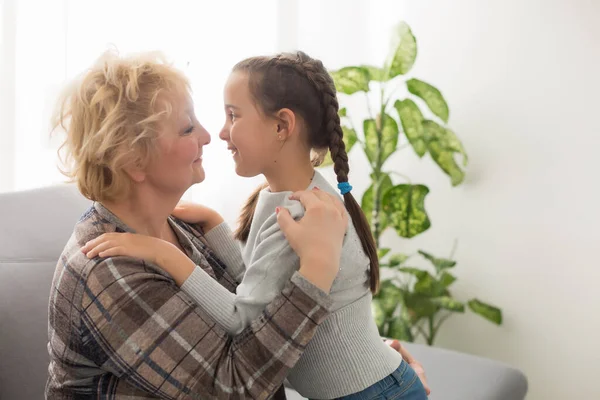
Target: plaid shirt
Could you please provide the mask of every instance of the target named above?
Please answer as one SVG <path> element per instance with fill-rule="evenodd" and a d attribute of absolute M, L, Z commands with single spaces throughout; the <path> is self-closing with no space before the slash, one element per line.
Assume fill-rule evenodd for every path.
<path fill-rule="evenodd" d="M 106 232 L 133 232 L 99 203 L 95 203 L 80 219 L 58 262 L 52 285 L 49 307 L 49 377 L 46 387 L 46 399 L 207 399 L 211 398 L 262 399 L 284 394 L 281 386 L 289 370 L 299 358 L 321 322 L 327 317 L 330 298 L 296 273 L 282 292 L 246 330 L 236 337 L 229 336 L 209 315 L 178 287 L 170 277 L 156 266 L 133 258 L 119 257 L 89 259 L 79 250 L 86 242 Z M 191 259 L 229 290 L 234 291 L 237 283 L 208 248 L 199 231 L 181 221 L 169 218 L 183 248 Z"/>

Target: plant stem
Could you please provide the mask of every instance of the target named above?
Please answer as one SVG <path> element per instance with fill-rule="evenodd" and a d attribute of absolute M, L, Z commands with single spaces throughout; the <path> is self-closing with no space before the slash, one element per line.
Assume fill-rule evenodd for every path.
<path fill-rule="evenodd" d="M 454 239 L 453 245 L 449 258 L 451 260 L 455 259 L 454 258 L 454 257 L 457 247 L 458 239 Z"/>
<path fill-rule="evenodd" d="M 444 321 L 452 315 L 452 313 L 447 313 L 447 314 L 440 318 L 440 319 L 436 325 L 435 328 L 436 334 L 439 329 Z"/>
<path fill-rule="evenodd" d="M 404 179 L 410 184 L 412 184 L 412 183 L 411 179 L 407 176 L 398 172 L 394 171 L 391 171 L 390 174 L 398 175 L 400 177 Z"/>
<path fill-rule="evenodd" d="M 373 211 L 372 220 L 373 234 L 376 246 L 379 247 L 380 243 L 381 229 L 380 219 L 381 205 L 381 174 L 382 164 L 381 160 L 383 144 L 382 143 L 382 134 L 385 111 L 385 107 L 386 105 L 383 100 L 384 92 L 383 85 L 381 88 L 381 110 L 379 116 L 380 124 L 377 123 L 377 115 L 375 119 L 376 123 L 377 139 L 378 146 L 377 150 L 376 159 L 373 168 Z"/>
<path fill-rule="evenodd" d="M 394 95 L 397 91 L 401 85 L 402 83 L 403 85 L 404 81 L 398 81 L 398 83 L 393 90 L 389 95 L 387 99 L 386 100 L 386 104 L 392 99 Z"/>
<path fill-rule="evenodd" d="M 430 336 L 427 338 L 427 342 L 429 346 L 433 345 L 436 333 L 437 333 L 434 328 L 434 323 L 433 316 L 429 316 L 428 320 L 429 324 L 429 328 Z"/>
<path fill-rule="evenodd" d="M 428 341 L 428 337 L 427 333 L 420 324 L 416 324 L 415 326 L 416 326 L 418 333 L 420 333 L 424 337 L 426 341 Z"/>

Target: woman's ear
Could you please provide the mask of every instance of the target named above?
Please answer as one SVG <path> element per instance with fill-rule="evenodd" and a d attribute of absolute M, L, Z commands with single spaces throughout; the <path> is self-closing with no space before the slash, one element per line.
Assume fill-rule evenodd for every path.
<path fill-rule="evenodd" d="M 295 113 L 291 110 L 287 108 L 283 108 L 277 112 L 276 117 L 277 120 L 276 123 L 277 124 L 276 129 L 277 139 L 283 141 L 287 140 L 292 135 L 295 133 L 296 125 L 296 118 Z"/>
<path fill-rule="evenodd" d="M 128 175 L 133 182 L 140 183 L 144 181 L 145 181 L 146 175 L 145 171 L 139 166 L 133 163 L 123 167 L 124 172 Z"/>

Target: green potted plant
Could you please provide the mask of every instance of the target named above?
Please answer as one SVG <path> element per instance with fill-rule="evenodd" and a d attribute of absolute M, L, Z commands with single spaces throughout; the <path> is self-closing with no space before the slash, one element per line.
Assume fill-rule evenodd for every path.
<path fill-rule="evenodd" d="M 340 109 L 346 148 L 348 152 L 354 148 L 361 148 L 369 161 L 371 184 L 363 194 L 361 206 L 367 216 L 376 242 L 382 267 L 392 271 L 391 278 L 382 280 L 379 292 L 374 296 L 373 309 L 381 335 L 413 342 L 420 334 L 428 344 L 432 345 L 443 322 L 452 314 L 465 312 L 465 304 L 451 296 L 450 287 L 457 278 L 449 272 L 457 264 L 454 260 L 436 257 L 422 250 L 417 253 L 431 264 L 431 270 L 413 267 L 407 264 L 411 257 L 401 253 L 395 253 L 380 244 L 381 235 L 387 229 L 393 229 L 400 237 L 411 238 L 429 229 L 431 222 L 425 208 L 425 200 L 430 190 L 426 185 L 413 183 L 404 175 L 386 167 L 391 156 L 410 147 L 420 158 L 428 155 L 450 179 L 451 185 L 456 186 L 463 182 L 468 159 L 464 147 L 453 131 L 448 128 L 449 108 L 441 92 L 431 84 L 416 78 L 407 78 L 407 74 L 412 68 L 417 56 L 417 42 L 408 24 L 401 22 L 395 28 L 389 55 L 382 66 L 363 65 L 347 66 L 331 72 L 342 102 L 345 96 L 365 96 L 369 115 L 363 122 L 360 130 L 355 127 L 345 107 Z M 472 298 L 466 303 L 472 311 L 497 324 L 502 322 L 501 309 Z M 404 84 L 409 94 L 404 98 L 399 98 L 394 89 Z M 332 164 L 329 155 L 322 165 Z M 462 157 L 462 168 L 456 160 L 457 156 Z M 373 107 L 373 98 L 379 101 Z M 397 184 L 397 178 L 404 180 Z"/>

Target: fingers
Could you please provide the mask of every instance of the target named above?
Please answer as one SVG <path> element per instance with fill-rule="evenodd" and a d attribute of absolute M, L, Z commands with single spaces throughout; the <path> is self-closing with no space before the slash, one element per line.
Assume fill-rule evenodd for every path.
<path fill-rule="evenodd" d="M 92 259 L 98 256 L 104 257 L 102 254 L 107 252 L 108 250 L 116 247 L 114 242 L 110 240 L 104 242 L 102 242 L 97 245 L 93 247 L 88 251 L 84 252 L 88 258 Z"/>
<path fill-rule="evenodd" d="M 81 250 L 85 253 L 97 246 L 99 244 L 108 240 L 110 240 L 112 234 L 110 233 L 105 233 L 89 241 L 83 246 Z"/>
<path fill-rule="evenodd" d="M 321 191 L 313 190 L 311 191 L 305 190 L 304 191 L 294 192 L 289 198 L 295 200 L 299 200 L 305 209 L 311 208 L 319 204 L 320 201 L 316 194 L 316 193 Z"/>
<path fill-rule="evenodd" d="M 293 231 L 296 227 L 296 221 L 292 217 L 289 212 L 286 208 L 278 208 L 277 215 L 277 220 L 280 227 L 286 238 L 289 238 Z"/>
<path fill-rule="evenodd" d="M 425 374 L 425 372 L 421 364 L 415 361 L 416 362 L 411 363 L 410 365 L 411 367 L 415 372 L 421 381 L 425 389 L 427 396 L 431 393 Z"/>
<path fill-rule="evenodd" d="M 177 206 L 172 212 L 172 215 L 184 221 L 192 222 L 191 219 L 194 219 L 194 210 L 186 206 L 182 206 L 182 207 Z"/>
<path fill-rule="evenodd" d="M 402 356 L 402 358 L 410 364 L 416 361 L 415 360 L 413 357 L 403 345 L 402 347 L 402 344 L 398 342 L 399 348 L 399 350 L 398 350 Z"/>
<path fill-rule="evenodd" d="M 414 358 L 410 353 L 399 341 L 395 340 L 386 340 L 386 343 L 398 351 L 399 351 L 403 358 L 413 369 L 421 381 L 426 391 L 427 395 L 429 395 L 431 391 L 428 385 L 427 380 L 423 366 L 417 361 Z"/>
<path fill-rule="evenodd" d="M 117 246 L 117 238 L 123 238 L 129 233 L 106 233 L 101 235 L 96 238 L 89 241 L 80 249 L 89 258 L 93 258 L 108 250 Z"/>
<path fill-rule="evenodd" d="M 327 203 L 334 203 L 335 197 L 331 194 L 327 192 L 321 190 L 317 187 L 314 187 L 312 193 L 313 193 L 321 200 Z"/>
<path fill-rule="evenodd" d="M 400 352 L 400 346 L 401 348 L 399 341 L 394 339 L 395 340 L 388 339 L 384 342 L 398 352 Z"/>
<path fill-rule="evenodd" d="M 98 256 L 103 258 L 123 255 L 125 252 L 125 248 L 120 246 L 115 246 L 117 247 L 110 247 L 109 249 L 99 252 Z"/>

